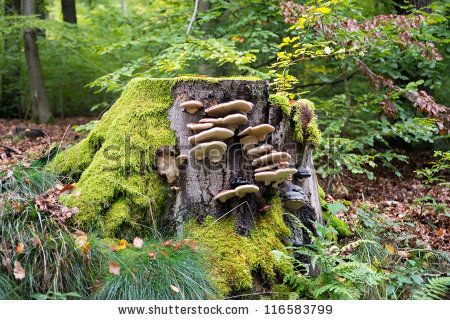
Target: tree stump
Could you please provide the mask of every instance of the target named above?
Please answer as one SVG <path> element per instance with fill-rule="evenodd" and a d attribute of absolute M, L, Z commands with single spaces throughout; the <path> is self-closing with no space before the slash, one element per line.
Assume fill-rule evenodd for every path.
<path fill-rule="evenodd" d="M 179 237 L 192 236 L 203 242 L 209 251 L 219 254 L 217 274 L 233 271 L 221 283 L 225 293 L 253 286 L 254 272 L 261 270 L 273 280 L 276 261 L 268 256 L 272 250 L 285 250 L 282 242 L 301 246 L 307 239 L 307 234 L 294 224 L 287 222 L 293 231 L 289 234 L 283 221 L 283 213 L 288 212 L 313 230 L 311 221 L 322 220 L 317 181 L 312 160 L 312 151 L 319 134 L 316 126 L 313 105 L 306 101 L 293 102 L 282 96 L 269 96 L 268 82 L 250 78 L 225 79 L 219 78 L 181 77 L 173 79 L 135 79 L 129 84 L 120 98 L 84 140 L 57 156 L 50 166 L 60 173 L 72 175 L 77 181 L 75 191 L 61 199 L 66 205 L 78 207 L 79 213 L 75 218 L 80 225 L 97 228 L 107 236 L 125 237 L 143 233 L 149 229 L 155 232 L 175 230 Z M 233 255 L 236 260 L 223 262 L 223 255 Z M 211 242 L 219 238 L 221 243 L 212 244 L 207 242 L 208 232 Z M 197 232 L 204 222 L 206 227 L 199 236 Z M 241 265 L 241 269 L 235 268 L 233 263 Z"/>

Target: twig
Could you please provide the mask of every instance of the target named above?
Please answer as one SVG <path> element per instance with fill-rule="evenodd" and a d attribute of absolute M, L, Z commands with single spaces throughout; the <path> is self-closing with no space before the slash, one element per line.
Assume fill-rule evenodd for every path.
<path fill-rule="evenodd" d="M 188 27 L 187 28 L 186 35 L 189 35 L 190 32 L 192 27 L 193 23 L 195 20 L 197 14 L 198 8 L 199 0 L 195 0 L 194 11 L 189 23 Z"/>

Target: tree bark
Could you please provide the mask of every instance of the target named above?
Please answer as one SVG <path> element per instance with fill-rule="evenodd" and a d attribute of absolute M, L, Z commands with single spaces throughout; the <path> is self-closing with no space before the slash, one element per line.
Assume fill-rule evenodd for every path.
<path fill-rule="evenodd" d="M 177 148 L 180 154 L 189 156 L 188 164 L 181 172 L 177 187 L 178 191 L 172 194 L 172 198 L 168 205 L 168 215 L 163 223 L 181 228 L 183 222 L 194 216 L 200 223 L 207 215 L 211 215 L 218 219 L 227 215 L 234 215 L 236 219 L 236 231 L 241 235 L 248 235 L 253 226 L 253 224 L 270 197 L 280 194 L 284 187 L 283 183 L 273 188 L 254 181 L 254 169 L 251 164 L 252 160 L 243 149 L 237 134 L 247 127 L 267 123 L 275 127 L 275 131 L 267 138 L 266 143 L 271 144 L 275 150 L 288 152 L 292 156 L 291 164 L 296 167 L 300 166 L 307 167 L 313 174 L 310 178 L 300 182 L 292 181 L 285 184 L 296 184 L 302 187 L 310 200 L 307 206 L 294 210 L 284 209 L 299 218 L 308 227 L 313 228 L 311 220 L 321 221 L 322 215 L 318 194 L 318 186 L 312 161 L 312 147 L 293 142 L 293 130 L 289 126 L 290 119 L 285 119 L 280 108 L 270 106 L 268 100 L 268 83 L 264 81 L 224 80 L 216 84 L 210 84 L 202 82 L 181 82 L 174 90 L 175 101 L 173 107 L 169 109 L 168 116 L 177 138 Z M 190 154 L 190 150 L 193 146 L 188 143 L 188 138 L 194 134 L 186 125 L 190 123 L 198 123 L 200 119 L 207 117 L 202 111 L 192 115 L 181 110 L 180 103 L 189 100 L 198 100 L 203 102 L 205 108 L 221 103 L 238 99 L 246 100 L 253 103 L 254 107 L 247 115 L 248 121 L 237 129 L 234 136 L 226 141 L 227 150 L 223 160 L 216 164 L 210 163 L 207 159 L 197 161 Z M 224 190 L 231 189 L 232 182 L 239 178 L 257 185 L 261 189 L 258 193 L 246 195 L 242 198 L 234 197 L 224 203 L 214 200 L 214 196 Z"/>
<path fill-rule="evenodd" d="M 46 123 L 51 119 L 52 115 L 50 109 L 49 104 L 44 85 L 44 81 L 37 43 L 37 32 L 36 28 L 24 30 L 24 49 L 30 83 L 31 102 L 32 106 L 33 117 L 37 119 L 41 123 Z M 36 4 L 34 0 L 23 0 L 23 15 L 28 16 L 36 14 Z"/>
<path fill-rule="evenodd" d="M 75 0 L 61 0 L 62 13 L 64 22 L 75 24 L 77 23 L 76 8 L 76 4 Z"/>

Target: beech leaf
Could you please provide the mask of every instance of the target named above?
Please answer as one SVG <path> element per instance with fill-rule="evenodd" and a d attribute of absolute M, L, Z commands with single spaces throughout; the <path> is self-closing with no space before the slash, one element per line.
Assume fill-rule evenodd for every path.
<path fill-rule="evenodd" d="M 14 264 L 14 270 L 13 268 L 14 277 L 19 280 L 24 279 L 25 277 L 25 271 L 21 266 L 20 262 L 19 261 L 15 261 Z"/>
<path fill-rule="evenodd" d="M 119 276 L 120 274 L 120 268 L 119 264 L 113 261 L 109 263 L 109 272 L 114 275 Z"/>

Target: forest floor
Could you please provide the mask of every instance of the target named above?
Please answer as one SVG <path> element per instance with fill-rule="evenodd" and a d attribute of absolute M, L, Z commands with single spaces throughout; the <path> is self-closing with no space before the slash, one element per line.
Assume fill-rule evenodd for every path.
<path fill-rule="evenodd" d="M 432 160 L 432 151 L 407 151 L 409 162 L 397 167 L 403 175 L 397 176 L 392 172 L 380 167 L 376 169 L 376 179 L 370 181 L 366 176 L 343 174 L 338 184 L 334 183 L 331 194 L 327 194 L 327 201 L 334 201 L 338 199 L 346 199 L 350 205 L 350 210 L 339 217 L 349 222 L 356 218 L 355 208 L 364 205 L 367 209 L 375 210 L 385 215 L 393 221 L 402 223 L 397 227 L 399 233 L 410 234 L 409 241 L 422 240 L 432 248 L 450 252 L 450 221 L 449 217 L 450 197 L 450 189 L 440 186 L 424 186 L 417 177 L 415 170 L 421 169 Z M 31 160 L 43 157 L 52 146 L 63 148 L 83 138 L 85 133 L 76 132 L 72 126 L 84 124 L 93 118 L 75 117 L 77 118 L 57 119 L 54 124 L 36 125 L 29 121 L 0 119 L 0 171 L 7 170 L 17 163 L 27 166 Z M 43 137 L 33 138 L 18 138 L 14 133 L 16 127 L 24 127 L 30 129 L 42 129 L 45 133 Z M 320 179 L 319 183 L 325 188 L 327 181 Z M 429 198 L 424 202 L 417 199 Z"/>

